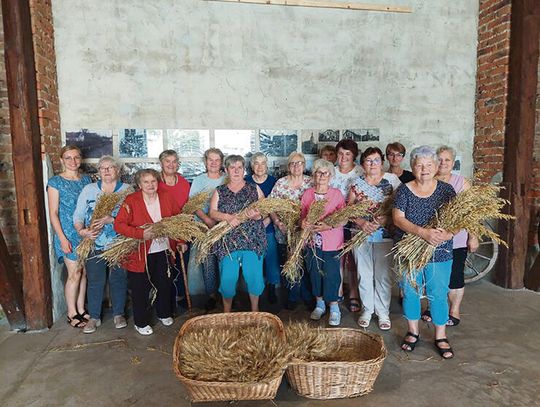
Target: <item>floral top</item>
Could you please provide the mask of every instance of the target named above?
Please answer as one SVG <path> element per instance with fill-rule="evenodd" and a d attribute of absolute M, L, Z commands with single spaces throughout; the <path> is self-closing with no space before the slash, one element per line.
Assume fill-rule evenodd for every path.
<path fill-rule="evenodd" d="M 331 178 L 330 183 L 331 187 L 339 189 L 344 197 L 347 198 L 350 188 L 352 184 L 359 176 L 363 175 L 363 171 L 362 166 L 356 165 L 353 169 L 347 173 L 342 173 L 339 171 L 339 167 L 335 166 L 335 175 Z"/>
<path fill-rule="evenodd" d="M 224 257 L 237 250 L 251 250 L 257 253 L 258 256 L 263 256 L 267 246 L 266 235 L 264 225 L 262 220 L 252 220 L 250 219 L 233 229 L 214 245 L 214 252 L 220 261 Z M 219 198 L 218 203 L 218 211 L 229 214 L 236 214 L 251 204 L 259 199 L 256 185 L 252 184 L 246 182 L 243 188 L 239 191 L 235 193 L 226 185 L 217 186 L 216 190 Z"/>
<path fill-rule="evenodd" d="M 57 174 L 48 180 L 47 188 L 51 187 L 59 191 L 59 202 L 58 215 L 63 232 L 66 237 L 72 246 L 72 253 L 65 254 L 62 250 L 59 238 L 55 233 L 53 242 L 57 260 L 62 264 L 64 255 L 68 259 L 73 261 L 77 260 L 76 249 L 81 239 L 74 227 L 73 216 L 76 206 L 78 197 L 84 187 L 92 182 L 90 177 L 86 175 L 81 176 L 80 180 L 69 180 Z"/>
<path fill-rule="evenodd" d="M 269 196 L 274 198 L 289 199 L 296 201 L 300 201 L 301 197 L 306 190 L 311 187 L 311 177 L 304 175 L 301 184 L 299 188 L 293 188 L 289 185 L 287 176 L 280 178 L 275 184 Z M 279 244 L 286 244 L 287 240 L 286 236 L 278 229 L 280 228 L 275 228 L 275 233 L 276 239 Z"/>

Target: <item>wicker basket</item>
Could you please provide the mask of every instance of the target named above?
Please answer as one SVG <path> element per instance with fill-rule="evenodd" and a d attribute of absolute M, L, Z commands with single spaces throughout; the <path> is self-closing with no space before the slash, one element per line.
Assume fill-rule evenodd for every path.
<path fill-rule="evenodd" d="M 228 313 L 204 315 L 187 320 L 181 328 L 174 343 L 173 354 L 173 368 L 176 375 L 186 388 L 192 402 L 243 400 L 262 400 L 274 398 L 282 379 L 283 373 L 267 382 L 256 382 L 252 383 L 238 382 L 212 382 L 193 380 L 182 375 L 179 366 L 179 358 L 181 347 L 181 338 L 188 332 L 197 328 L 220 327 L 233 327 L 262 326 L 274 328 L 280 337 L 285 338 L 284 329 L 281 320 L 272 314 L 260 312 L 243 312 L 239 313 Z"/>
<path fill-rule="evenodd" d="M 330 399 L 355 397 L 366 394 L 372 391 L 374 383 L 380 371 L 387 354 L 383 339 L 380 335 L 365 332 L 360 330 L 347 328 L 339 328 L 337 329 L 324 329 L 328 334 L 334 336 L 336 340 L 340 340 L 343 346 L 352 347 L 363 350 L 364 361 L 354 362 L 322 362 L 316 361 L 312 362 L 294 361 L 288 366 L 286 374 L 291 387 L 300 395 L 308 398 L 319 399 Z"/>

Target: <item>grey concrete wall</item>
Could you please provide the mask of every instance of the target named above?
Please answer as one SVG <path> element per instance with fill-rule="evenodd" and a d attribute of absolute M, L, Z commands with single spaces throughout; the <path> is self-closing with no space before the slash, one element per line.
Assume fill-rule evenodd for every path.
<path fill-rule="evenodd" d="M 339 128 L 380 128 L 382 145 L 397 138 L 408 147 L 421 143 L 453 145 L 463 157 L 463 171 L 469 173 L 472 167 L 478 0 L 380 0 L 381 3 L 412 6 L 414 13 L 406 14 L 209 2 L 197 0 L 54 0 L 53 7 L 62 129 L 82 128 L 273 128 L 296 129 Z"/>

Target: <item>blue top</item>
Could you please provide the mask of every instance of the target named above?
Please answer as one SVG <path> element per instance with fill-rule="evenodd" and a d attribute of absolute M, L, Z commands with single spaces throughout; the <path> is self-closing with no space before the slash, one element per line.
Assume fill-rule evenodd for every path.
<path fill-rule="evenodd" d="M 263 183 L 258 183 L 254 180 L 252 174 L 245 177 L 246 182 L 254 184 L 258 186 L 262 191 L 265 197 L 269 196 L 277 180 L 274 176 L 268 175 L 266 179 Z M 272 221 L 266 228 L 266 234 L 274 234 L 274 226 Z"/>
<path fill-rule="evenodd" d="M 81 239 L 74 227 L 73 221 L 73 217 L 78 197 L 84 187 L 92 182 L 89 176 L 84 175 L 78 180 L 68 180 L 57 174 L 48 180 L 47 188 L 51 187 L 59 191 L 59 202 L 58 215 L 63 232 L 66 237 L 72 246 L 72 252 L 66 255 L 62 250 L 59 238 L 55 232 L 53 243 L 58 262 L 62 264 L 64 256 L 70 260 L 77 261 L 76 249 Z"/>
<path fill-rule="evenodd" d="M 216 179 L 209 178 L 207 173 L 203 173 L 195 177 L 192 181 L 189 193 L 190 198 L 197 194 L 201 192 L 209 192 L 210 194 L 207 202 L 201 210 L 207 215 L 209 211 L 209 203 L 213 192 L 218 186 L 223 184 L 225 177 L 226 176 L 222 175 Z"/>
<path fill-rule="evenodd" d="M 408 188 L 406 184 L 399 186 L 396 193 L 394 207 L 404 212 L 406 219 L 416 225 L 424 227 L 433 219 L 436 213 L 441 207 L 455 197 L 456 193 L 451 185 L 441 181 L 437 181 L 437 185 L 431 196 L 423 198 L 417 196 Z M 444 262 L 452 259 L 453 241 L 451 239 L 436 247 L 433 257 L 430 262 Z M 397 228 L 396 235 L 396 240 L 400 240 L 403 236 L 404 232 Z"/>
<path fill-rule="evenodd" d="M 90 226 L 92 215 L 93 215 L 98 198 L 103 194 L 101 187 L 101 181 L 96 182 L 85 186 L 79 195 L 73 217 L 73 223 L 82 223 L 86 227 Z M 95 240 L 95 250 L 104 250 L 117 236 L 112 223 L 105 225 L 100 233 Z M 122 192 L 131 187 L 127 184 L 117 181 L 114 192 Z M 111 215 L 114 217 L 117 215 L 120 205 L 116 206 Z"/>

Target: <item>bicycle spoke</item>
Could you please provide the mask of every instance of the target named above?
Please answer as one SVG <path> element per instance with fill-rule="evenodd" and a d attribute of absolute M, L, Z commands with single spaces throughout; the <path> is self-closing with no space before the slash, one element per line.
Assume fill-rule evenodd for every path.
<path fill-rule="evenodd" d="M 480 242 L 479 245 L 493 245 L 493 241 L 489 240 L 490 241 Z"/>
<path fill-rule="evenodd" d="M 489 261 L 491 260 L 491 257 L 485 256 L 481 254 L 477 253 L 474 253 L 474 256 L 476 256 Z"/>

